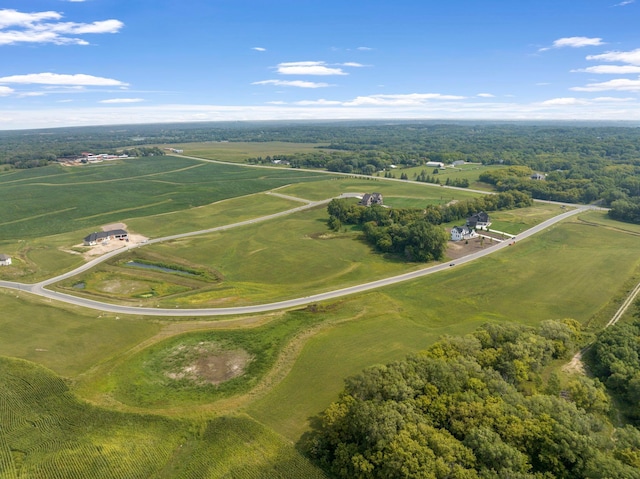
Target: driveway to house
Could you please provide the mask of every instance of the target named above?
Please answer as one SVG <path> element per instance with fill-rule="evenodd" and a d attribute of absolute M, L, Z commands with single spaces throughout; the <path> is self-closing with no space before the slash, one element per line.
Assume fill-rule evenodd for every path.
<path fill-rule="evenodd" d="M 297 307 L 363 292 L 418 278 L 473 261 L 513 245 L 519 241 L 542 231 L 569 217 L 593 208 L 587 205 L 579 205 L 575 208 L 543 222 L 521 233 L 514 238 L 488 247 L 482 250 L 457 259 L 451 263 L 440 264 L 415 271 L 354 286 L 289 300 L 259 305 L 219 308 L 185 309 L 156 308 L 125 306 L 105 303 L 45 289 L 46 286 L 73 276 L 91 268 L 97 264 L 125 251 L 121 248 L 89 262 L 74 270 L 59 276 L 34 284 L 0 281 L 0 287 L 23 291 L 54 300 L 105 312 L 120 314 L 173 317 L 195 317 L 252 314 Z M 330 199 L 308 204 L 278 213 L 250 220 L 214 228 L 149 240 L 146 244 L 150 244 L 218 231 L 222 231 L 241 226 L 268 220 L 328 203 Z M 126 249 L 138 247 L 134 246 Z"/>

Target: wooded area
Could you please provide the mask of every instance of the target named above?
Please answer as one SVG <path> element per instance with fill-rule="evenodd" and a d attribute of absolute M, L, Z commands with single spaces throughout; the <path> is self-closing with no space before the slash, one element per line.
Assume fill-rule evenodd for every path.
<path fill-rule="evenodd" d="M 424 352 L 385 366 L 376 366 L 348 379 L 341 397 L 324 412 L 319 425 L 307 442 L 308 451 L 330 473 L 341 478 L 537 478 L 640 478 L 640 431 L 630 425 L 615 430 L 607 417 L 610 403 L 601 382 L 577 375 L 561 388 L 556 375 L 543 381 L 544 368 L 553 360 L 567 357 L 580 341 L 579 324 L 570 320 L 559 321 L 543 321 L 537 329 L 511 324 L 487 324 L 469 336 L 444 338 Z"/>

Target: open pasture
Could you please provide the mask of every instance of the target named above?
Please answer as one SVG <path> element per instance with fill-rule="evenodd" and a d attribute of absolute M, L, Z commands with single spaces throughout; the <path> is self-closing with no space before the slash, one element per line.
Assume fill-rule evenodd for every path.
<path fill-rule="evenodd" d="M 269 142 L 215 142 L 189 143 L 173 145 L 160 145 L 160 148 L 169 148 L 182 149 L 184 155 L 190 155 L 210 159 L 231 162 L 243 162 L 248 158 L 264 157 L 276 155 L 293 155 L 306 152 L 317 151 L 319 147 L 328 146 L 328 143 L 300 143 L 271 141 Z"/>
<path fill-rule="evenodd" d="M 125 218 L 133 218 L 183 210 L 229 198 L 242 196 L 268 190 L 292 183 L 325 179 L 325 175 L 281 169 L 249 168 L 167 156 L 142 158 L 73 167 L 49 166 L 0 176 L 0 198 L 4 212 L 0 225 L 0 235 L 4 240 L 36 238 L 86 228 L 88 232 L 94 231 L 102 225 L 118 222 Z"/>
<path fill-rule="evenodd" d="M 358 228 L 349 227 L 340 232 L 332 232 L 326 225 L 327 215 L 325 207 L 319 207 L 268 222 L 244 226 L 238 229 L 192 237 L 161 244 L 155 244 L 126 253 L 122 258 L 114 259 L 60 285 L 66 292 L 85 295 L 97 295 L 104 300 L 149 306 L 182 307 L 212 307 L 269 302 L 326 291 L 328 283 L 335 289 L 366 282 L 423 267 L 423 263 L 410 263 L 378 253 L 362 240 Z M 165 273 L 136 272 L 121 266 L 125 261 L 148 258 L 163 258 L 167 263 L 198 265 L 218 273 L 220 281 L 204 283 Z M 517 215 L 519 222 L 511 227 L 516 233 L 561 212 L 557 205 L 542 204 L 514 212 L 497 212 L 507 220 L 512 219 L 508 214 Z M 80 292 L 72 287 L 78 282 L 84 282 L 87 287 Z M 132 283 L 134 274 L 138 276 L 137 284 Z M 144 282 L 153 281 L 153 285 Z"/>
<path fill-rule="evenodd" d="M 630 288 L 640 277 L 640 244 L 634 235 L 582 224 L 581 216 L 497 254 L 467 265 L 452 268 L 446 272 L 345 299 L 339 304 L 362 313 L 354 315 L 352 320 L 334 324 L 312 337 L 303 347 L 289 374 L 266 395 L 250 405 L 247 410 L 254 417 L 292 440 L 297 440 L 308 426 L 310 420 L 336 398 L 345 377 L 358 373 L 367 365 L 391 361 L 425 348 L 442 335 L 462 335 L 470 332 L 484 322 L 517 322 L 533 326 L 545 319 L 574 318 L 589 330 L 596 330 L 612 316 Z M 599 212 L 583 215 L 589 220 Z"/>
<path fill-rule="evenodd" d="M 219 272 L 221 282 L 204 284 L 196 291 L 153 297 L 154 304 L 170 307 L 213 307 L 268 302 L 305 295 L 369 281 L 420 267 L 423 264 L 408 264 L 400 260 L 393 260 L 373 251 L 359 236 L 358 231 L 331 232 L 326 225 L 327 215 L 325 207 L 318 207 L 272 221 L 245 226 L 227 231 L 186 238 L 161 244 L 154 244 L 128 253 L 132 259 L 149 254 L 173 264 L 184 262 Z M 66 292 L 83 295 L 97 293 L 103 298 L 110 299 L 107 290 L 116 281 L 127 282 L 131 274 L 130 270 L 124 271 L 116 259 L 62 283 Z M 167 284 L 184 284 L 185 279 L 166 273 L 159 273 Z M 71 287 L 80 280 L 88 286 L 81 292 Z M 111 295 L 112 301 L 125 299 L 120 295 Z M 136 294 L 129 297 L 130 301 L 140 301 Z"/>
<path fill-rule="evenodd" d="M 465 179 L 469 181 L 469 188 L 489 191 L 494 190 L 492 186 L 479 181 L 479 175 L 487 171 L 503 168 L 505 167 L 501 165 L 486 165 L 471 163 L 453 167 L 449 167 L 442 169 L 438 169 L 438 173 L 434 174 L 435 167 L 418 166 L 407 168 L 399 168 L 391 171 L 392 174 L 399 178 L 401 174 L 406 174 L 410 180 L 415 180 L 417 176 L 423 172 L 427 175 L 439 179 L 441 184 L 445 184 L 448 178 L 451 181 Z"/>
<path fill-rule="evenodd" d="M 0 358 L 0 423 L 2 427 L 0 438 L 0 477 L 14 479 L 47 478 L 84 479 L 89 478 L 146 479 L 151 477 L 173 479 L 198 479 L 271 477 L 276 478 L 324 478 L 323 474 L 279 436 L 245 416 L 222 417 L 212 420 L 183 421 L 154 416 L 114 412 L 81 403 L 71 395 L 63 381 L 46 369 L 24 361 Z"/>
<path fill-rule="evenodd" d="M 444 188 L 437 185 L 398 180 L 393 181 L 375 177 L 367 178 L 342 176 L 303 185 L 289 185 L 278 190 L 281 193 L 310 200 L 319 200 L 338 196 L 343 193 L 364 193 L 379 192 L 383 194 L 385 204 L 394 207 L 409 207 L 422 208 L 429 204 L 445 204 L 453 200 L 461 200 L 476 197 L 478 193 L 455 189 Z"/>

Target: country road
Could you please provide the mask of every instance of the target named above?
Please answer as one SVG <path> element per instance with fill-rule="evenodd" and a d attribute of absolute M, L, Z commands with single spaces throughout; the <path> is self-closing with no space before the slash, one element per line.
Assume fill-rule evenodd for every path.
<path fill-rule="evenodd" d="M 79 297 L 46 289 L 46 286 L 79 274 L 116 255 L 133 248 L 141 247 L 138 245 L 113 251 L 91 261 L 67 273 L 34 284 L 0 281 L 0 287 L 23 291 L 54 300 L 101 311 L 122 314 L 173 317 L 194 317 L 251 314 L 303 306 L 317 302 L 334 299 L 379 288 L 414 279 L 449 269 L 454 263 L 439 264 L 411 272 L 358 285 L 308 296 L 272 303 L 248 306 L 217 308 L 185 309 L 153 308 L 116 305 Z M 149 240 L 146 244 L 150 244 L 218 231 L 222 231 L 250 224 L 269 220 L 328 203 L 330 199 L 306 204 L 302 206 L 281 212 L 253 219 L 209 229 Z M 578 205 L 575 209 L 567 211 L 519 234 L 517 240 L 523 239 L 538 233 L 571 216 L 592 208 L 586 205 Z M 513 244 L 515 239 L 489 246 L 481 251 L 456 259 L 455 265 L 464 264 L 496 252 Z"/>

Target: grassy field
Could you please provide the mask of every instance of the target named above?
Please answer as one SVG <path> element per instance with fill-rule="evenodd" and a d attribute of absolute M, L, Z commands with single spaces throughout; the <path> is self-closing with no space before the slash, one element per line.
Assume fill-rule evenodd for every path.
<path fill-rule="evenodd" d="M 277 155 L 292 155 L 306 152 L 317 151 L 319 147 L 328 145 L 328 143 L 299 143 L 271 141 L 269 142 L 213 142 L 160 145 L 160 148 L 168 148 L 182 149 L 184 155 L 230 162 L 243 162 L 248 158 L 263 157 Z"/>
<path fill-rule="evenodd" d="M 57 304 L 20 292 L 2 290 L 3 314 L 0 323 L 0 355 L 23 360 L 0 358 L 0 477 L 12 478 L 256 478 L 324 478 L 292 445 L 307 431 L 310 423 L 341 391 L 344 379 L 373 364 L 388 362 L 425 348 L 442 335 L 464 335 L 486 321 L 536 324 L 545 319 L 575 318 L 591 332 L 599 329 L 611 317 L 629 290 L 640 281 L 640 226 L 610 221 L 602 211 L 582 214 L 489 257 L 424 278 L 298 310 L 245 317 L 190 320 L 120 317 Z M 18 208 L 26 194 L 38 203 L 32 213 L 4 217 L 0 233 L 20 224 L 26 238 L 5 236 L 0 244 L 9 253 L 17 251 L 35 278 L 80 263 L 79 256 L 65 252 L 85 225 L 103 225 L 107 218 L 126 219 L 130 229 L 152 237 L 225 224 L 297 206 L 299 202 L 261 193 L 268 190 L 308 200 L 324 199 L 345 192 L 383 192 L 387 205 L 417 207 L 471 197 L 473 193 L 408 182 L 350 178 L 334 179 L 285 169 L 248 170 L 168 157 L 72 169 L 46 168 L 0 174 L 0 191 L 12 215 L 12 193 Z M 324 207 L 268 222 L 158 245 L 147 245 L 67 283 L 68 288 L 82 278 L 86 289 L 127 302 L 185 306 L 272 301 L 371 280 L 421 266 L 402 263 L 373 253 L 353 229 L 329 234 Z M 495 228 L 514 234 L 559 212 L 559 207 L 545 204 L 521 210 L 491 214 Z M 142 259 L 207 273 L 206 281 L 181 274 L 149 272 L 121 266 L 124 259 Z M 94 192 L 96 188 L 123 188 L 125 199 L 70 207 L 71 189 L 78 195 Z M 222 358 L 241 374 L 190 376 L 191 370 Z M 51 211 L 53 234 L 44 235 L 49 217 Z"/>
<path fill-rule="evenodd" d="M 337 196 L 343 193 L 364 193 L 379 192 L 383 194 L 385 204 L 394 207 L 410 207 L 423 208 L 428 204 L 445 204 L 453 200 L 460 200 L 477 197 L 479 193 L 443 188 L 436 185 L 398 180 L 392 181 L 374 177 L 366 179 L 342 176 L 337 178 L 328 179 L 303 185 L 297 185 L 293 184 L 279 189 L 277 192 L 310 200 L 320 200 Z"/>
<path fill-rule="evenodd" d="M 424 266 L 424 264 L 410 263 L 375 252 L 360 237 L 359 231 L 355 229 L 336 233 L 329 231 L 326 225 L 326 208 L 320 207 L 270 222 L 248 225 L 238 229 L 188 238 L 137 249 L 59 285 L 66 292 L 98 297 L 115 302 L 125 302 L 138 305 L 174 307 L 199 307 L 258 303 L 309 295 L 327 290 L 327 283 L 336 289 L 401 273 Z M 198 266 L 217 272 L 220 282 L 198 282 L 182 275 L 133 270 L 124 266 L 127 261 L 158 261 L 162 259 L 169 264 Z M 560 213 L 561 209 L 555 205 L 542 204 L 511 212 L 497 212 L 496 216 L 510 233 L 515 233 Z M 87 286 L 80 292 L 72 286 L 80 281 Z"/>
<path fill-rule="evenodd" d="M 445 184 L 448 178 L 451 181 L 465 179 L 469 181 L 469 188 L 491 191 L 493 188 L 489 185 L 479 181 L 479 175 L 487 171 L 505 167 L 498 165 L 466 164 L 455 167 L 451 167 L 443 169 L 438 169 L 438 173 L 434 174 L 435 167 L 419 166 L 415 167 L 398 169 L 391 171 L 398 179 L 401 174 L 406 174 L 410 180 L 415 180 L 416 176 L 421 174 L 423 171 L 429 176 L 440 179 L 441 184 Z"/>
<path fill-rule="evenodd" d="M 324 478 L 323 473 L 297 452 L 291 444 L 246 416 L 229 416 L 211 420 L 183 421 L 156 416 L 118 413 L 80 403 L 70 393 L 62 380 L 45 369 L 20 360 L 11 360 L 0 357 L 0 423 L 2 427 L 0 438 L 0 477 L 11 479 L 51 478 L 80 479 L 94 478 L 141 479 L 153 478 L 180 479 L 254 478 L 259 477 L 281 478 Z"/>
<path fill-rule="evenodd" d="M 471 332 L 480 324 L 490 321 L 512 321 L 533 325 L 544 319 L 574 318 L 591 330 L 596 330 L 613 315 L 628 290 L 640 280 L 640 245 L 637 236 L 582 224 L 584 220 L 597 221 L 601 214 L 590 213 L 519 244 L 497 255 L 439 274 L 346 300 L 351 310 L 363 312 L 352 319 L 321 331 L 305 344 L 289 375 L 266 395 L 249 406 L 247 411 L 255 418 L 295 441 L 307 428 L 310 420 L 328 405 L 341 389 L 344 377 L 358 373 L 364 366 L 402 358 L 407 354 L 423 349 L 442 335 L 459 335 Z"/>

